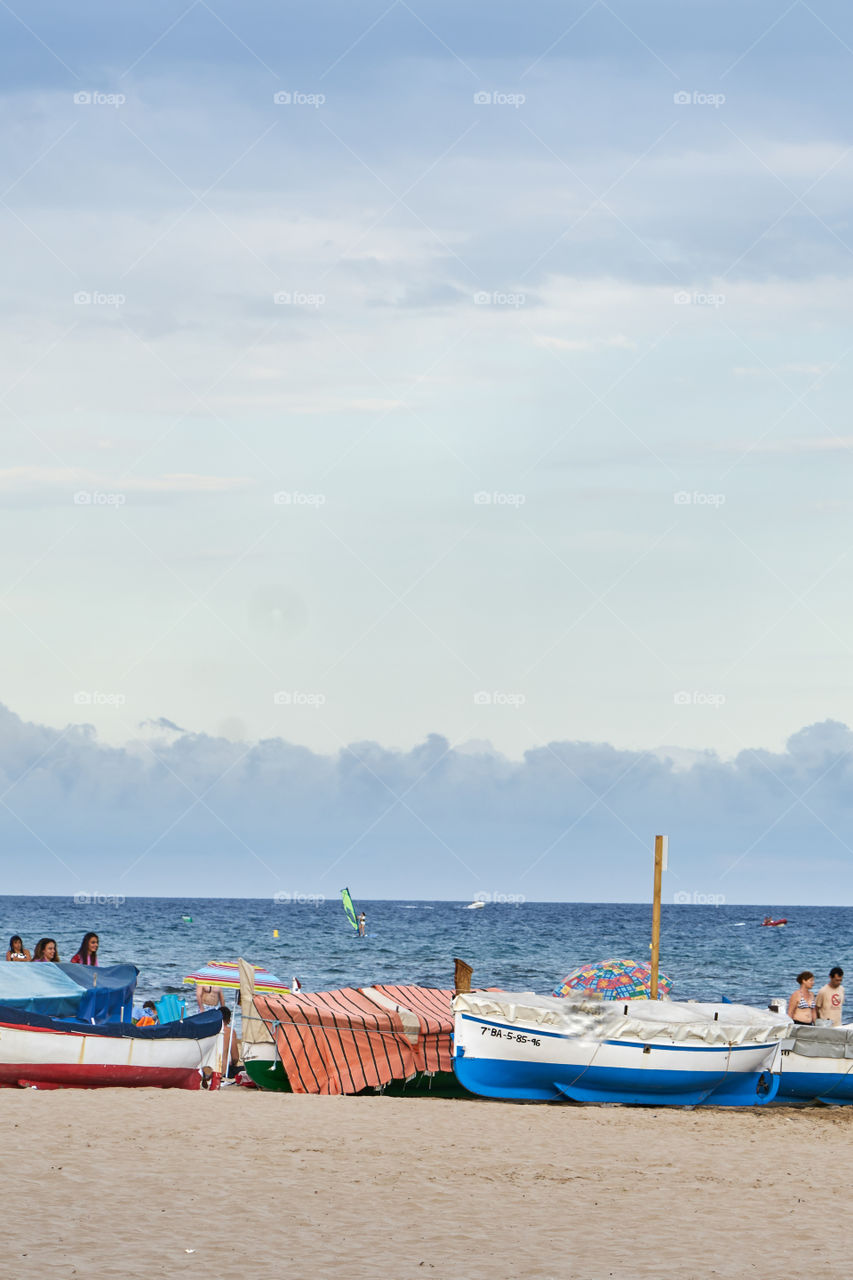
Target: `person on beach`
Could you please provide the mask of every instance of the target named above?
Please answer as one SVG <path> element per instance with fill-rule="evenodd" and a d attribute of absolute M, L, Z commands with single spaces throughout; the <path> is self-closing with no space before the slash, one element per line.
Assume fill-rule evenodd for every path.
<path fill-rule="evenodd" d="M 97 966 L 97 955 L 99 944 L 99 938 L 97 934 L 93 932 L 87 932 L 84 936 L 79 950 L 71 959 L 71 963 L 77 963 L 89 966 Z"/>
<path fill-rule="evenodd" d="M 156 1007 L 153 1001 L 146 1001 L 143 1005 L 143 1011 L 142 1015 L 136 1022 L 136 1026 L 153 1026 L 159 1024 L 159 1020 Z"/>
<path fill-rule="evenodd" d="M 797 976 L 798 988 L 789 999 L 787 1011 L 788 1016 L 796 1025 L 813 1025 L 815 1021 L 816 998 L 813 993 L 814 974 L 809 971 L 804 971 Z"/>
<path fill-rule="evenodd" d="M 9 949 L 6 954 L 6 961 L 31 961 L 31 953 L 23 945 L 22 938 L 18 935 L 14 935 L 10 938 Z"/>
<path fill-rule="evenodd" d="M 36 945 L 33 955 L 33 962 L 59 962 L 59 956 L 55 940 L 51 938 L 41 938 Z"/>
<path fill-rule="evenodd" d="M 358 916 L 358 932 L 359 936 L 364 937 L 366 932 L 366 917 L 363 911 Z"/>
<path fill-rule="evenodd" d="M 828 983 L 821 988 L 816 997 L 816 1018 L 821 1019 L 828 1019 L 835 1025 L 841 1025 L 842 1019 L 842 1011 L 845 995 L 843 984 L 843 969 L 837 965 L 830 970 Z"/>
<path fill-rule="evenodd" d="M 203 1012 L 207 1009 L 216 1008 L 225 1008 L 225 999 L 222 989 L 213 985 L 196 983 L 196 996 L 199 1012 Z"/>
<path fill-rule="evenodd" d="M 231 1025 L 231 1010 L 224 1006 L 222 1010 L 224 1040 L 222 1060 L 222 1076 L 227 1079 L 236 1076 L 239 1057 L 237 1037 Z"/>

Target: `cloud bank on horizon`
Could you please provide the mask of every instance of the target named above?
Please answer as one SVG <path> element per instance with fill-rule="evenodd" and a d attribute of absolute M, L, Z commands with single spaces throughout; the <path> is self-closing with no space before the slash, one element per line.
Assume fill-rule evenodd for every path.
<path fill-rule="evenodd" d="M 252 744 L 167 729 L 117 747 L 99 742 L 91 726 L 69 725 L 63 731 L 29 723 L 0 707 L 0 821 L 6 893 L 180 896 L 332 896 L 346 882 L 362 897 L 464 898 L 640 901 L 649 899 L 652 837 L 664 830 L 672 843 L 664 900 L 702 904 L 716 901 L 769 903 L 853 901 L 853 731 L 836 721 L 813 725 L 793 734 L 784 751 L 748 750 L 726 763 L 710 751 L 680 765 L 653 752 L 622 751 L 604 743 L 552 742 L 513 761 L 479 743 L 458 749 L 436 734 L 409 751 L 392 751 L 373 742 L 355 743 L 329 757 L 277 738 Z"/>
<path fill-rule="evenodd" d="M 260 0 L 146 0 L 146 4 L 43 0 L 25 16 L 0 5 L 0 97 L 9 126 L 0 138 L 5 265 L 0 287 L 0 500 L 3 699 L 27 720 L 52 725 L 84 716 L 113 749 L 70 735 L 76 753 L 107 771 L 88 786 L 152 777 L 150 761 L 123 746 L 141 723 L 165 735 L 164 758 L 211 777 L 202 759 L 235 759 L 223 791 L 241 814 L 236 780 L 257 798 L 257 820 L 276 809 L 254 774 L 300 767 L 312 784 L 291 797 L 296 814 L 321 794 L 345 844 L 355 799 L 382 794 L 344 744 L 398 744 L 365 749 L 395 776 L 438 750 L 434 779 L 480 777 L 504 820 L 470 839 L 512 869 L 547 771 L 586 794 L 554 752 L 594 762 L 608 784 L 622 763 L 667 797 L 713 860 L 731 851 L 709 796 L 734 786 L 734 849 L 752 816 L 747 777 L 765 799 L 798 762 L 799 726 L 853 720 L 849 670 L 853 616 L 849 588 L 853 218 L 853 13 L 846 4 L 548 0 L 536 4 L 324 0 L 309 6 Z M 600 801 L 580 826 L 601 856 L 631 837 Z M 398 802 L 384 826 L 391 848 L 433 849 L 417 818 Z M 656 743 L 714 755 L 676 773 L 641 749 Z M 445 853 L 442 886 L 489 889 Z M 178 818 L 182 786 L 161 765 L 164 810 Z M 664 820 L 636 789 L 643 837 Z M 198 801 L 192 816 L 218 842 L 228 835 Z M 490 741 L 495 753 L 435 747 L 437 730 L 451 744 Z M 780 838 L 805 816 L 801 803 L 774 830 Z M 141 845 L 161 819 L 140 807 Z M 553 858 L 529 873 L 544 894 Z M 120 810 L 107 806 L 110 841 L 118 841 Z M 830 837 L 813 821 L 808 844 Z"/>

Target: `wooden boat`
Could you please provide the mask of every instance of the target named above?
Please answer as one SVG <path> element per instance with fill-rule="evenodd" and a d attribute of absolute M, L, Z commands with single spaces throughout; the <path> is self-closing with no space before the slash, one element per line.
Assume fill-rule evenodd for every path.
<path fill-rule="evenodd" d="M 199 1089 L 205 1068 L 218 1078 L 222 1018 L 218 1009 L 176 1022 L 157 1026 L 136 1027 L 126 1023 L 89 1024 L 0 1006 L 0 1086 L 35 1086 L 40 1088 L 140 1086 Z"/>
<path fill-rule="evenodd" d="M 480 992 L 455 997 L 454 1070 L 458 1079 L 470 1092 L 492 1098 L 660 1105 L 760 1105 L 773 1099 L 780 1085 L 772 1069 L 777 1049 L 790 1024 L 778 1015 L 733 1004 L 708 1005 L 643 1000 L 621 1001 L 569 1000 L 526 993 Z"/>

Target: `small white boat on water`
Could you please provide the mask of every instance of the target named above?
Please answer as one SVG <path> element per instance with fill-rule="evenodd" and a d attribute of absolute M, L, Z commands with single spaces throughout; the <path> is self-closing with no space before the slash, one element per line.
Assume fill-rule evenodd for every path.
<path fill-rule="evenodd" d="M 778 1048 L 790 1025 L 785 1016 L 734 1004 L 705 1004 L 647 1000 L 611 1001 L 540 996 L 530 993 L 481 992 L 458 995 L 454 1001 L 454 1070 L 460 1083 L 473 1093 L 492 1098 L 660 1105 L 760 1105 L 774 1099 L 781 1079 L 773 1070 Z"/>
<path fill-rule="evenodd" d="M 0 1086 L 35 1086 L 40 1088 L 142 1086 L 200 1089 L 204 1069 L 219 1073 L 222 1018 L 218 1009 L 172 1023 L 137 1027 L 127 1023 L 87 1024 L 0 1006 Z"/>
<path fill-rule="evenodd" d="M 484 908 L 485 902 L 477 900 L 467 905 L 465 909 L 470 910 L 475 910 Z"/>

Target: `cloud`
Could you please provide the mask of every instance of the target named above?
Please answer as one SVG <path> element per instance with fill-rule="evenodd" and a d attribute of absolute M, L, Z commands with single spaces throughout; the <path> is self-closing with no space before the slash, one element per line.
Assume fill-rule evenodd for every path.
<path fill-rule="evenodd" d="M 54 892 L 71 892 L 85 881 L 132 893 L 156 892 L 167 880 L 172 892 L 262 896 L 296 880 L 318 892 L 335 892 L 344 879 L 358 885 L 361 896 L 465 898 L 484 884 L 535 899 L 643 900 L 649 893 L 649 852 L 654 834 L 665 829 L 671 838 L 671 890 L 724 893 L 730 901 L 765 901 L 771 884 L 773 901 L 826 900 L 825 880 L 812 886 L 803 876 L 803 853 L 824 858 L 830 867 L 833 903 L 852 895 L 853 732 L 834 720 L 808 726 L 790 737 L 785 751 L 747 750 L 728 762 L 707 751 L 673 762 L 671 749 L 632 751 L 592 742 L 553 742 L 512 762 L 485 744 L 469 743 L 458 751 L 436 734 L 409 751 L 390 750 L 374 742 L 354 743 L 334 755 L 322 755 L 277 738 L 250 745 L 180 730 L 164 717 L 157 722 L 179 734 L 152 744 L 139 739 L 120 748 L 103 746 L 85 725 L 58 730 L 27 723 L 5 708 L 0 713 L 0 777 L 5 797 L 0 832 L 7 855 L 7 892 L 27 892 L 47 882 Z"/>

